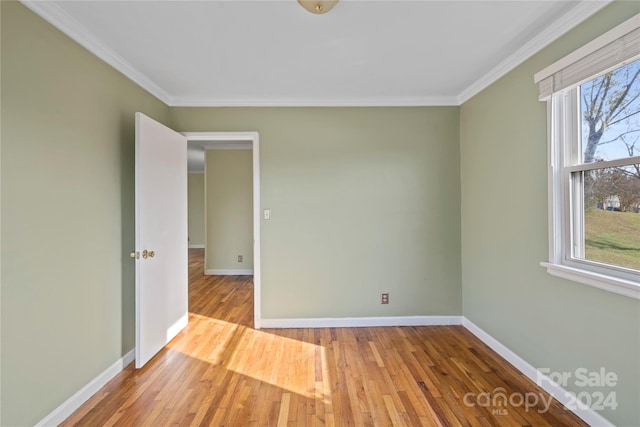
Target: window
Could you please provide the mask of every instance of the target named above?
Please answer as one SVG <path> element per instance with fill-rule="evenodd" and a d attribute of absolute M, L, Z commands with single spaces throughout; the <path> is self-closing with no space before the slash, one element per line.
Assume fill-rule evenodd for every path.
<path fill-rule="evenodd" d="M 640 15 L 638 15 L 537 74 L 535 78 L 540 88 L 541 99 L 548 102 L 549 173 L 549 261 L 542 264 L 551 274 L 640 299 Z"/>

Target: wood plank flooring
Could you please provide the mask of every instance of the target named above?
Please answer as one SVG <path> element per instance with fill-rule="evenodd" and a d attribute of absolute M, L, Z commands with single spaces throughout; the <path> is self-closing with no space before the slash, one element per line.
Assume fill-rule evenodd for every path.
<path fill-rule="evenodd" d="M 400 426 L 586 426 L 554 399 L 545 411 L 549 396 L 461 326 L 252 330 L 253 299 L 252 276 L 203 276 L 203 250 L 190 250 L 189 301 L 190 318 L 188 327 L 142 369 L 136 371 L 131 364 L 66 420 L 64 426 Z M 539 398 L 537 406 L 527 408 L 518 397 Z M 511 402 L 500 399 L 501 395 L 512 397 Z"/>

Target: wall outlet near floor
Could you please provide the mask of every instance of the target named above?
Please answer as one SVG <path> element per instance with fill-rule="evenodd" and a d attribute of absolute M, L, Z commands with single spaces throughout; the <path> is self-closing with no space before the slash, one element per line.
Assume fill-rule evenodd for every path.
<path fill-rule="evenodd" d="M 238 262 L 243 262 L 243 255 L 238 255 L 238 256 L 237 258 Z"/>
<path fill-rule="evenodd" d="M 381 296 L 381 304 L 389 304 L 389 293 L 382 293 Z"/>

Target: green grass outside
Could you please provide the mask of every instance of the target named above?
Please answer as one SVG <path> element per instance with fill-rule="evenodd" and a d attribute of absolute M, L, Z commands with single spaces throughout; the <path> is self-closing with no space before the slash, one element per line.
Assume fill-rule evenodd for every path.
<path fill-rule="evenodd" d="M 615 212 L 598 209 L 588 209 L 585 213 L 585 259 L 609 264 L 613 264 L 630 268 L 640 270 L 640 213 Z"/>

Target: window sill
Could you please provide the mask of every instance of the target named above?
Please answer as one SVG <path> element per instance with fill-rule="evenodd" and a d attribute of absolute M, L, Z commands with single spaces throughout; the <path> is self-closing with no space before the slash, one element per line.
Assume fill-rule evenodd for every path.
<path fill-rule="evenodd" d="M 636 299 L 640 299 L 640 284 L 635 282 L 592 272 L 585 270 L 547 262 L 541 262 L 540 265 L 546 268 L 549 274 L 604 290 Z"/>

